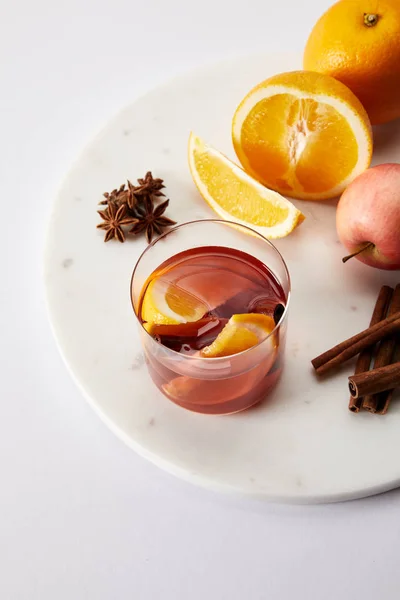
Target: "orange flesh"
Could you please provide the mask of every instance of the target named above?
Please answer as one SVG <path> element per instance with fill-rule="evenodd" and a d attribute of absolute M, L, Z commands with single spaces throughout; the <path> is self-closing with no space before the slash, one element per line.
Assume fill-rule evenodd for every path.
<path fill-rule="evenodd" d="M 309 98 L 299 99 L 288 93 L 283 93 L 259 101 L 245 119 L 241 132 L 241 149 L 248 161 L 250 168 L 266 185 L 284 192 L 294 192 L 298 190 L 313 193 L 318 193 L 333 188 L 350 174 L 356 165 L 358 158 L 358 145 L 354 134 L 346 119 L 329 105 Z M 334 157 L 334 170 L 332 166 L 332 157 Z"/>
<path fill-rule="evenodd" d="M 267 201 L 260 201 L 259 191 L 251 184 L 232 175 L 231 167 L 221 160 L 217 160 L 204 152 L 194 152 L 194 159 L 195 165 L 203 183 L 207 188 L 208 193 L 220 207 L 236 219 L 244 219 L 251 225 L 266 227 L 271 227 L 286 220 L 289 213 L 289 208 L 275 205 Z M 221 185 L 222 181 L 226 185 Z"/>

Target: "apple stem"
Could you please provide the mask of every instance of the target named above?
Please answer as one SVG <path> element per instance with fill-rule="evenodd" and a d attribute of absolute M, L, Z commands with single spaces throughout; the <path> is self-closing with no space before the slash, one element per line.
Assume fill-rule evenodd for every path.
<path fill-rule="evenodd" d="M 352 258 L 358 255 L 363 252 L 367 249 L 369 248 L 373 248 L 375 246 L 372 242 L 368 242 L 357 251 L 349 255 L 342 258 L 342 262 L 345 263 Z"/>

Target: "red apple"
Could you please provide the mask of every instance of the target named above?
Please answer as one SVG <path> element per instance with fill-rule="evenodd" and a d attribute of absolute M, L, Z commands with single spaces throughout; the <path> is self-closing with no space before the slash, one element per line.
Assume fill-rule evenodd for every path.
<path fill-rule="evenodd" d="M 369 169 L 356 178 L 347 188 L 342 195 L 337 208 L 336 225 L 339 238 L 351 254 L 346 260 L 354 255 L 357 259 L 366 264 L 377 268 L 392 270 L 400 269 L 400 164 L 387 163 Z"/>

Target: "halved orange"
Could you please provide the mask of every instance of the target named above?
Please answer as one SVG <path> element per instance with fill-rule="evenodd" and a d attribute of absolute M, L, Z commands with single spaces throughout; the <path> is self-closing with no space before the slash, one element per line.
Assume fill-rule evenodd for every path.
<path fill-rule="evenodd" d="M 330 76 L 309 71 L 296 71 L 273 76 L 252 89 L 238 107 L 233 118 L 232 137 L 236 153 L 245 170 L 265 185 L 285 195 L 305 199 L 320 200 L 338 196 L 355 177 L 368 168 L 372 155 L 372 137 L 370 121 L 363 106 L 350 89 Z"/>

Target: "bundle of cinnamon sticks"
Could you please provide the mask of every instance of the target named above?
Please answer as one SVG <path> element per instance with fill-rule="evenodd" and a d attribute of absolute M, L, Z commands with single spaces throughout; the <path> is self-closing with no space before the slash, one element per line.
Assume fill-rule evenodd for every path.
<path fill-rule="evenodd" d="M 371 319 L 369 328 L 346 340 L 312 360 L 312 364 L 319 375 L 324 374 L 358 354 L 354 375 L 349 378 L 349 387 L 350 393 L 349 410 L 353 412 L 359 412 L 362 408 L 370 412 L 378 414 L 386 414 L 395 388 L 400 386 L 400 284 L 394 289 L 388 286 L 383 286 L 379 293 Z"/>

